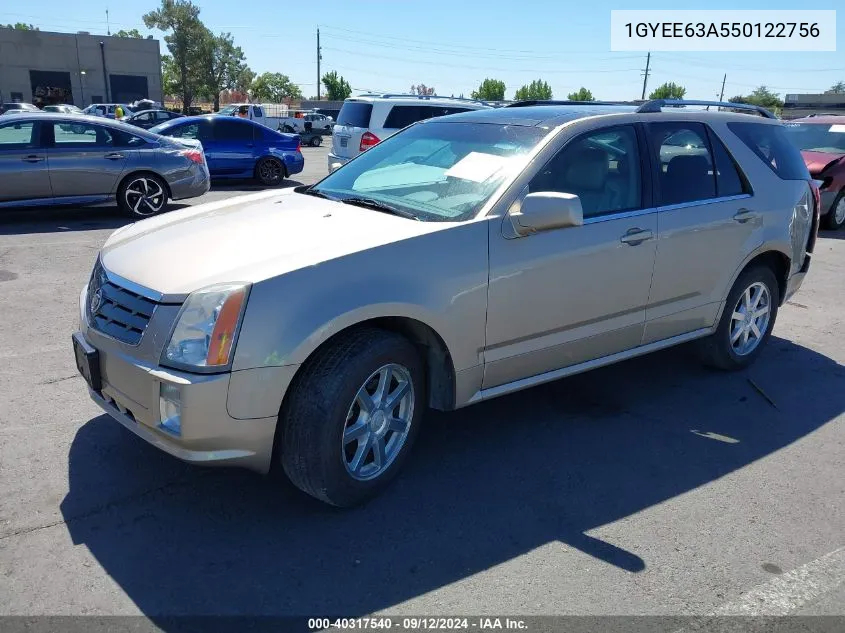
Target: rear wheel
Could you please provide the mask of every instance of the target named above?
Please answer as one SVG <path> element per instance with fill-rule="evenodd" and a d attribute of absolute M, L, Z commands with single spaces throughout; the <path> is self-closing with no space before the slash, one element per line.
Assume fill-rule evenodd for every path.
<path fill-rule="evenodd" d="M 825 228 L 829 230 L 839 230 L 845 223 L 845 189 L 843 189 L 835 199 L 828 214 L 824 217 Z"/>
<path fill-rule="evenodd" d="M 770 267 L 759 265 L 744 271 L 736 281 L 727 299 L 723 313 L 715 333 L 700 342 L 702 358 L 706 364 L 723 370 L 735 370 L 747 367 L 757 358 L 768 340 L 774 326 L 780 301 L 779 288 L 775 275 Z"/>
<path fill-rule="evenodd" d="M 135 218 L 143 218 L 158 214 L 165 208 L 168 198 L 166 185 L 162 179 L 152 174 L 137 174 L 125 179 L 119 188 L 117 198 L 119 207 L 123 213 Z"/>
<path fill-rule="evenodd" d="M 264 157 L 257 163 L 255 171 L 256 177 L 261 184 L 268 186 L 275 186 L 279 184 L 283 181 L 285 174 L 285 167 L 279 159 L 268 157 Z"/>
<path fill-rule="evenodd" d="M 313 136 L 309 144 L 313 147 L 317 147 L 321 145 L 322 141 L 322 140 L 321 136 Z"/>
<path fill-rule="evenodd" d="M 426 401 L 423 365 L 413 345 L 401 335 L 373 328 L 357 330 L 341 336 L 334 345 L 321 351 L 302 369 L 280 420 L 283 429 L 280 454 L 283 468 L 292 482 L 303 491 L 329 504 L 344 507 L 358 504 L 376 495 L 388 485 L 400 470 L 417 436 Z"/>

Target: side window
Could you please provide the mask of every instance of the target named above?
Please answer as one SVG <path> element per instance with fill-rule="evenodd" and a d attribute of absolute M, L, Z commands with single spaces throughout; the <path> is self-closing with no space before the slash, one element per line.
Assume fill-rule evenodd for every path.
<path fill-rule="evenodd" d="M 121 147 L 140 147 L 146 144 L 146 141 L 142 138 L 136 135 L 124 131 L 110 130 L 114 138 L 114 145 Z"/>
<path fill-rule="evenodd" d="M 100 126 L 86 123 L 55 123 L 53 126 L 55 147 L 93 148 L 98 147 L 111 147 L 115 145 L 114 138 L 110 130 Z"/>
<path fill-rule="evenodd" d="M 740 174 L 739 169 L 722 142 L 713 131 L 708 129 L 709 138 L 713 152 L 713 158 L 716 169 L 716 192 L 718 197 L 732 196 L 750 192 L 745 180 Z"/>
<path fill-rule="evenodd" d="M 11 123 L 0 126 L 0 151 L 5 150 L 16 150 L 32 148 L 37 145 L 36 130 L 35 122 L 22 122 L 20 123 Z"/>
<path fill-rule="evenodd" d="M 799 151 L 790 141 L 783 126 L 774 124 L 737 122 L 728 124 L 728 128 L 771 169 L 783 180 L 809 180 L 809 173 Z"/>
<path fill-rule="evenodd" d="M 686 122 L 649 123 L 648 132 L 653 150 L 657 153 L 654 163 L 657 168 L 657 180 L 659 192 L 659 205 L 663 206 L 716 198 L 716 183 L 705 126 L 700 123 Z"/>
<path fill-rule="evenodd" d="M 140 120 L 148 122 L 152 120 L 153 116 L 154 113 L 149 112 L 143 113 L 136 118 Z"/>
<path fill-rule="evenodd" d="M 555 192 L 575 194 L 579 196 L 585 218 L 611 213 L 642 208 L 642 188 L 641 163 L 636 132 L 633 126 L 625 125 L 592 132 L 576 138 L 571 141 L 536 174 L 529 184 L 529 192 Z"/>
<path fill-rule="evenodd" d="M 406 106 L 396 105 L 391 110 L 385 120 L 384 128 L 389 129 L 400 129 L 418 121 L 429 117 L 427 112 L 428 108 L 423 112 L 423 107 L 414 105 L 412 106 Z"/>
<path fill-rule="evenodd" d="M 253 106 L 254 114 L 254 116 L 259 117 L 263 117 L 264 115 L 262 108 L 258 106 Z"/>
<path fill-rule="evenodd" d="M 245 141 L 251 142 L 253 139 L 253 129 L 251 125 L 231 120 L 221 120 L 214 121 L 213 127 L 215 140 L 220 141 L 229 142 L 236 141 L 240 142 Z"/>
<path fill-rule="evenodd" d="M 200 140 L 205 140 L 207 136 L 207 132 L 205 124 L 195 123 L 179 126 L 178 126 L 170 131 L 166 131 L 165 134 L 173 137 Z"/>

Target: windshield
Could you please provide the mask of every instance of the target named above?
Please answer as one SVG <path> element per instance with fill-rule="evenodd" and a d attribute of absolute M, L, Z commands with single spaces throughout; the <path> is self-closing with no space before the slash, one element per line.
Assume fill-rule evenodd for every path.
<path fill-rule="evenodd" d="M 845 124 L 804 124 L 794 123 L 785 125 L 789 138 L 800 150 L 836 154 L 845 154 Z"/>
<path fill-rule="evenodd" d="M 238 106 L 234 105 L 231 105 L 226 107 L 219 110 L 218 114 L 223 115 L 231 115 L 236 111 Z"/>
<path fill-rule="evenodd" d="M 362 197 L 389 205 L 425 221 L 463 221 L 473 217 L 509 175 L 523 167 L 526 155 L 549 132 L 540 128 L 510 125 L 451 122 L 428 122 L 410 127 L 366 151 L 353 161 L 331 174 L 311 190 L 340 200 Z"/>

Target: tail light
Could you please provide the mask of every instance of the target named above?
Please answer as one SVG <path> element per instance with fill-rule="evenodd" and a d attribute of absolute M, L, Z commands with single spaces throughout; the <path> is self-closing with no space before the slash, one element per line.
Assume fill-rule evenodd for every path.
<path fill-rule="evenodd" d="M 204 159 L 203 152 L 199 150 L 195 149 L 188 149 L 180 153 L 191 161 L 199 165 L 204 165 Z"/>
<path fill-rule="evenodd" d="M 296 152 L 300 152 L 301 150 L 301 140 L 299 140 L 297 141 L 297 145 L 295 151 Z"/>
<path fill-rule="evenodd" d="M 363 152 L 379 143 L 380 139 L 375 135 L 370 132 L 365 132 L 361 138 L 359 149 L 360 152 Z"/>

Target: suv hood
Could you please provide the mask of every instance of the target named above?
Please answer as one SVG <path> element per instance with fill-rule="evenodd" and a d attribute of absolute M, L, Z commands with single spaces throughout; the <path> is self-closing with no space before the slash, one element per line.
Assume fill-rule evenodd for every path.
<path fill-rule="evenodd" d="M 820 175 L 828 168 L 845 157 L 845 153 L 838 154 L 826 152 L 801 151 L 801 154 L 808 169 L 814 177 Z"/>
<path fill-rule="evenodd" d="M 126 226 L 113 232 L 101 250 L 102 263 L 106 270 L 137 284 L 160 293 L 164 302 L 181 301 L 188 293 L 214 283 L 227 282 L 256 282 L 307 266 L 400 240 L 448 228 L 452 223 L 414 221 L 377 211 L 287 191 L 266 191 L 171 212 Z"/>

